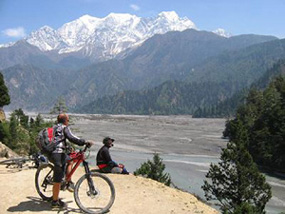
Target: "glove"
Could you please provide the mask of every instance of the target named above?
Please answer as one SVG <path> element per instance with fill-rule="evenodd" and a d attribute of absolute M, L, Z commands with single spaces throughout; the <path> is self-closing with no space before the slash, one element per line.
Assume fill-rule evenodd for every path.
<path fill-rule="evenodd" d="M 86 147 L 90 147 L 89 148 L 94 145 L 95 145 L 95 141 L 89 140 L 87 140 L 85 144 L 88 146 Z"/>

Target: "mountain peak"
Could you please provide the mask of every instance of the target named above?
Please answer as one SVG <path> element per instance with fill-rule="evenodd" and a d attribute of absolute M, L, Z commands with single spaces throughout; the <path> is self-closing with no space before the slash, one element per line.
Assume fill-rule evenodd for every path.
<path fill-rule="evenodd" d="M 162 17 L 170 20 L 178 20 L 179 18 L 178 14 L 174 11 L 164 11 L 160 13 L 159 12 L 158 17 Z"/>
<path fill-rule="evenodd" d="M 45 25 L 39 29 L 42 30 L 46 30 L 50 31 L 54 30 L 54 29 L 47 25 Z"/>
<path fill-rule="evenodd" d="M 27 42 L 39 48 L 43 51 L 48 51 L 55 50 L 60 54 L 64 53 L 79 52 L 80 55 L 92 57 L 95 62 L 97 59 L 104 60 L 115 57 L 118 53 L 141 44 L 147 39 L 156 34 L 163 34 L 172 31 L 183 31 L 192 28 L 196 29 L 195 24 L 186 17 L 180 18 L 175 11 L 165 11 L 160 13 L 156 17 L 150 18 L 143 18 L 127 13 L 109 13 L 106 17 L 100 18 L 86 14 L 70 22 L 66 23 L 56 30 L 55 30 L 48 26 L 44 26 L 36 31 L 32 32 L 26 39 Z"/>
<path fill-rule="evenodd" d="M 87 14 L 82 16 L 78 19 L 84 22 L 89 22 L 91 20 L 98 20 L 98 18 L 96 17 L 91 16 Z"/>
<path fill-rule="evenodd" d="M 136 15 L 132 15 L 127 13 L 111 13 L 107 15 L 104 19 L 112 19 L 118 22 L 123 22 L 127 21 L 131 19 L 138 18 Z"/>
<path fill-rule="evenodd" d="M 232 34 L 221 28 L 219 28 L 215 30 L 212 32 L 220 36 L 228 38 L 232 36 Z"/>

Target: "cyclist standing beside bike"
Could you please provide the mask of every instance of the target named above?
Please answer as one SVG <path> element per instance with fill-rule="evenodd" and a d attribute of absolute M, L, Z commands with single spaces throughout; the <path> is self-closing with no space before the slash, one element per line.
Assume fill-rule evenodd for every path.
<path fill-rule="evenodd" d="M 69 122 L 69 116 L 66 114 L 59 114 L 57 118 L 58 124 L 54 126 L 55 134 L 54 132 L 55 140 L 58 144 L 56 148 L 49 156 L 49 160 L 54 164 L 53 193 L 52 202 L 51 204 L 52 208 L 66 208 L 66 203 L 59 199 L 59 194 L 61 186 L 61 182 L 63 179 L 65 171 L 65 167 L 67 163 L 71 158 L 67 155 L 66 150 L 66 138 L 71 142 L 76 144 L 80 146 L 87 144 L 92 144 L 92 142 L 81 139 L 74 135 L 73 135 L 68 126 Z M 74 185 L 70 180 L 67 185 L 71 192 L 74 188 Z M 69 163 L 66 169 L 66 173 L 70 172 L 72 167 L 72 163 Z"/>

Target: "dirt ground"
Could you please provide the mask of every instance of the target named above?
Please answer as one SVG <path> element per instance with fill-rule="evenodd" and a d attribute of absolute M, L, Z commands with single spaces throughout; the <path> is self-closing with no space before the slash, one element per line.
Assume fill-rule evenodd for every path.
<path fill-rule="evenodd" d="M 164 185 L 155 181 L 132 175 L 113 175 L 109 174 L 108 176 L 114 184 L 116 192 L 116 196 L 115 201 L 109 212 L 111 214 L 138 214 L 142 213 L 147 214 L 189 214 L 194 213 L 213 214 L 219 212 L 199 201 L 193 196 L 190 194 Z M 0 164 L 0 188 L 1 192 L 0 209 L 0 213 L 64 213 L 81 213 L 73 199 L 73 194 L 66 191 L 60 193 L 60 197 L 66 202 L 68 203 L 68 209 L 64 211 L 51 211 L 49 203 L 41 200 L 35 189 L 34 178 L 36 170 L 25 167 L 21 170 L 16 168 L 8 169 L 4 166 Z M 76 181 L 83 173 L 83 169 L 79 169 L 72 180 Z"/>

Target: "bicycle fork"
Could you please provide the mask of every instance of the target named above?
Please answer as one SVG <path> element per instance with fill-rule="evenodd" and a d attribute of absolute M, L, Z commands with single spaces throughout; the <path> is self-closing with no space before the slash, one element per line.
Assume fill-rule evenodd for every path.
<path fill-rule="evenodd" d="M 41 186 L 45 189 L 42 190 L 46 191 L 47 186 L 51 184 L 53 184 L 53 179 L 50 175 L 52 171 L 53 172 L 52 168 L 45 177 Z"/>
<path fill-rule="evenodd" d="M 85 175 L 88 182 L 89 191 L 87 191 L 87 195 L 90 196 L 94 196 L 98 195 L 98 191 L 95 188 L 93 181 L 91 177 L 91 174 L 88 163 L 89 162 L 83 161 L 83 163 L 85 170 Z"/>

